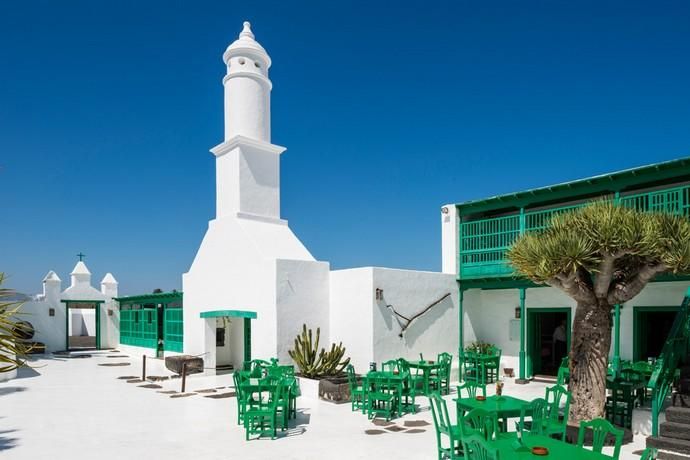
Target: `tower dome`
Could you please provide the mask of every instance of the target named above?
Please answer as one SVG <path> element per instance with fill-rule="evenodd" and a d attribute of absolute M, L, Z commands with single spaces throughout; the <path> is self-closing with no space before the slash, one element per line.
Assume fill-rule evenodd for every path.
<path fill-rule="evenodd" d="M 225 140 L 227 141 L 237 136 L 242 136 L 251 139 L 270 143 L 270 94 L 272 86 L 268 76 L 268 70 L 271 64 L 271 60 L 265 49 L 256 41 L 249 22 L 244 22 L 243 29 L 239 35 L 238 39 L 228 46 L 223 55 L 223 60 L 227 68 L 226 75 L 223 80 L 225 91 Z"/>

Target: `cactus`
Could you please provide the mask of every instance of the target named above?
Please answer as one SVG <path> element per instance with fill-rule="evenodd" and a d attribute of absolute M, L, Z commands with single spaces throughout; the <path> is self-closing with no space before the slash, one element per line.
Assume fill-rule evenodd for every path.
<path fill-rule="evenodd" d="M 314 342 L 311 328 L 308 331 L 305 323 L 304 325 L 301 334 L 296 337 L 294 343 L 294 349 L 288 351 L 289 356 L 294 360 L 303 376 L 310 378 L 319 378 L 341 374 L 350 361 L 350 357 L 342 361 L 345 353 L 345 347 L 342 346 L 342 342 L 337 345 L 332 344 L 328 352 L 323 348 L 316 354 L 319 347 L 320 335 L 320 328 L 317 328 L 315 342 Z"/>

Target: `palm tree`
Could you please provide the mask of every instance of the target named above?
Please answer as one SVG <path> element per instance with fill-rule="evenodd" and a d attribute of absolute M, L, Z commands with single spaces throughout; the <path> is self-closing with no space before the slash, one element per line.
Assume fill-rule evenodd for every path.
<path fill-rule="evenodd" d="M 598 201 L 580 208 L 554 216 L 545 231 L 522 234 L 509 249 L 508 258 L 517 271 L 536 283 L 548 285 L 560 289 L 577 302 L 569 357 L 570 373 L 570 390 L 573 396 L 569 422 L 573 424 L 603 416 L 606 396 L 606 380 L 612 328 L 611 309 L 613 305 L 627 302 L 637 295 L 657 274 L 668 272 L 677 274 L 690 272 L 690 221 L 685 217 L 659 212 L 642 212 L 617 205 L 609 201 Z"/>
<path fill-rule="evenodd" d="M 28 350 L 20 339 L 26 323 L 21 323 L 17 321 L 17 316 L 22 302 L 10 301 L 9 299 L 14 296 L 14 292 L 9 289 L 0 287 L 0 373 L 8 372 L 16 369 L 24 364 L 23 358 Z M 5 275 L 0 272 L 0 285 L 1 287 L 5 279 Z"/>

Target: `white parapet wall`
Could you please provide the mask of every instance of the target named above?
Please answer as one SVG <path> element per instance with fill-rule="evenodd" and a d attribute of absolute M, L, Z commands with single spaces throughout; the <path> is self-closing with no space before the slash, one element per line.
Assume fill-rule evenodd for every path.
<path fill-rule="evenodd" d="M 457 357 L 458 343 L 458 289 L 455 276 L 451 274 L 371 267 L 331 271 L 331 341 L 343 343 L 347 349 L 347 354 L 358 372 L 364 372 L 371 362 L 378 362 L 403 357 L 410 359 L 419 359 L 420 352 L 427 359 L 436 359 L 437 353 L 448 352 Z M 422 315 L 412 321 L 400 337 L 401 327 L 392 309 L 409 319 L 447 294 L 445 298 Z"/>

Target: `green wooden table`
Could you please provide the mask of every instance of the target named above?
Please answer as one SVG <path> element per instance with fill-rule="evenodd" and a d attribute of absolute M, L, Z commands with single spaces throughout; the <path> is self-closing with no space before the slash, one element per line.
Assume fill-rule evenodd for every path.
<path fill-rule="evenodd" d="M 491 446 L 499 449 L 499 459 L 504 460 L 545 459 L 574 460 L 611 460 L 611 457 L 571 444 L 546 436 L 540 435 L 527 435 L 523 440 L 524 447 L 516 450 L 517 439 L 513 438 L 500 438 L 491 442 Z M 531 448 L 536 446 L 548 448 L 549 453 L 545 456 L 539 456 L 531 453 Z"/>
<path fill-rule="evenodd" d="M 441 368 L 442 364 L 432 361 L 425 360 L 423 361 L 409 361 L 408 364 L 411 369 L 417 369 L 422 371 L 422 375 L 423 387 L 424 394 L 429 395 L 429 386 L 431 373 L 433 370 L 437 370 Z"/>
<path fill-rule="evenodd" d="M 463 414 L 476 408 L 480 408 L 490 413 L 495 413 L 498 419 L 502 419 L 503 431 L 507 431 L 507 418 L 519 417 L 523 406 L 530 403 L 524 400 L 505 395 L 501 396 L 488 396 L 483 402 L 475 398 L 455 398 L 458 421 Z M 530 415 L 530 411 L 526 410 L 526 415 Z"/>

